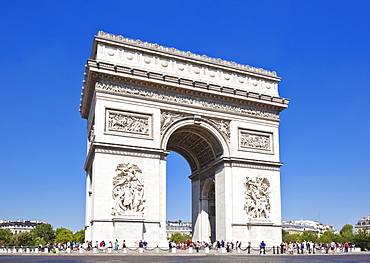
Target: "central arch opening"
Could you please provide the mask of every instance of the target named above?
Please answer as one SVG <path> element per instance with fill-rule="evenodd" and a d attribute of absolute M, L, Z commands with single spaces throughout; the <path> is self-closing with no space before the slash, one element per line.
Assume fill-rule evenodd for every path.
<path fill-rule="evenodd" d="M 201 241 L 214 242 L 216 239 L 216 215 L 215 176 L 213 166 L 219 159 L 223 153 L 221 144 L 214 134 L 207 129 L 198 125 L 186 125 L 172 132 L 167 143 L 167 150 L 172 151 L 167 157 L 167 193 L 167 220 L 171 220 L 175 218 L 188 221 L 190 215 L 189 211 L 191 208 L 191 220 L 189 220 L 192 224 L 193 241 Z M 191 201 L 188 200 L 191 193 Z M 184 163 L 187 162 L 187 167 Z M 191 179 L 191 186 L 189 179 Z"/>

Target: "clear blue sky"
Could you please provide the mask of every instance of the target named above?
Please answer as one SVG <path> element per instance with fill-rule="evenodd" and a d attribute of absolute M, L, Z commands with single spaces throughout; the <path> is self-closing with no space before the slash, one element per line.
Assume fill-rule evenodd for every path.
<path fill-rule="evenodd" d="M 0 105 L 0 219 L 37 219 L 49 222 L 56 228 L 62 226 L 75 231 L 84 228 L 85 194 L 85 175 L 83 169 L 86 147 L 86 121 L 80 117 L 78 110 L 85 62 L 90 56 L 93 37 L 99 30 L 170 47 L 276 71 L 283 78 L 280 84 L 280 96 L 292 99 L 289 108 L 282 112 L 280 133 L 281 161 L 285 163 L 281 171 L 282 220 L 305 219 L 316 219 L 340 229 L 345 223 L 354 224 L 362 217 L 370 214 L 370 162 L 369 158 L 370 144 L 370 83 L 370 1 L 321 0 L 317 1 L 189 1 L 1 1 L 0 32 L 0 78 L 1 82 Z M 190 192 L 189 167 L 183 159 L 171 153 L 168 163 L 168 220 L 190 220 Z"/>

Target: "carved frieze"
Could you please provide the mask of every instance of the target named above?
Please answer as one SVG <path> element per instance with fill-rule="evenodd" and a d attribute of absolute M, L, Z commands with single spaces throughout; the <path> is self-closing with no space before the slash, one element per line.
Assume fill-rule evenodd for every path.
<path fill-rule="evenodd" d="M 116 134 L 125 134 L 130 136 L 134 136 L 151 137 L 152 116 L 146 114 L 114 110 L 110 109 L 106 109 L 106 132 Z"/>
<path fill-rule="evenodd" d="M 268 153 L 273 153 L 273 140 L 272 133 L 243 129 L 239 129 L 239 150 L 243 150 Z"/>
<path fill-rule="evenodd" d="M 113 198 L 112 215 L 139 215 L 144 213 L 145 205 L 146 200 L 144 196 L 144 182 L 142 176 L 142 172 L 137 165 L 128 163 L 122 163 L 117 166 L 116 171 L 116 175 L 113 179 L 113 185 L 112 196 Z"/>
<path fill-rule="evenodd" d="M 268 179 L 264 177 L 258 177 L 254 180 L 246 176 L 246 180 L 244 184 L 246 189 L 245 194 L 245 201 L 244 208 L 246 211 L 248 218 L 252 219 L 257 218 L 267 219 L 270 215 L 270 183 Z"/>
<path fill-rule="evenodd" d="M 161 114 L 161 134 L 163 134 L 164 130 L 171 124 L 177 120 L 178 120 L 186 116 L 188 116 L 187 115 L 180 113 L 176 113 L 168 111 L 162 111 Z"/>
<path fill-rule="evenodd" d="M 116 83 L 97 82 L 95 88 L 98 90 L 114 92 L 127 95 L 141 97 L 163 101 L 177 103 L 181 104 L 201 107 L 216 110 L 232 112 L 249 116 L 266 118 L 275 120 L 279 120 L 279 114 L 275 112 L 271 111 L 263 110 L 250 107 L 241 107 L 236 105 L 209 100 L 191 96 L 174 94 L 151 90 L 132 86 L 116 84 Z"/>
<path fill-rule="evenodd" d="M 218 119 L 211 119 L 213 118 L 209 119 L 212 123 L 214 123 L 223 136 L 227 139 L 228 142 L 230 142 L 230 121 L 226 120 Z"/>

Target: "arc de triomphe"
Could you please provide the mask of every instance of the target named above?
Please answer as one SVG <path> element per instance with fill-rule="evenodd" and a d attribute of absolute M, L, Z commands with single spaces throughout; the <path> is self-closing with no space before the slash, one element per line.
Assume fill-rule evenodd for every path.
<path fill-rule="evenodd" d="M 99 32 L 94 39 L 91 57 L 87 62 L 80 108 L 82 118 L 87 119 L 88 141 L 87 157 L 84 168 L 87 174 L 86 195 L 86 239 L 94 241 L 124 240 L 128 243 L 144 239 L 151 245 L 165 246 L 166 242 L 166 157 L 172 150 L 186 158 L 191 170 L 193 240 L 206 241 L 220 240 L 250 242 L 255 246 L 262 240 L 271 245 L 281 243 L 280 168 L 282 164 L 279 160 L 279 113 L 288 106 L 289 100 L 278 96 L 279 77 L 273 72 L 219 59 L 212 58 L 110 34 Z"/>

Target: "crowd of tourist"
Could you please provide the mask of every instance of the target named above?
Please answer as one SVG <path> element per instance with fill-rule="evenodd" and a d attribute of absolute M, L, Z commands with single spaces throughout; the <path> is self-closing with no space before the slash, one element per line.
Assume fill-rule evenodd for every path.
<path fill-rule="evenodd" d="M 329 243 L 312 243 L 314 242 L 303 240 L 305 241 L 299 242 L 282 242 L 280 245 L 280 253 L 283 254 L 313 254 L 319 252 L 329 254 L 334 254 L 338 252 L 348 253 L 355 249 L 355 244 L 350 244 L 347 242 L 343 243 L 337 243 L 333 242 Z"/>
<path fill-rule="evenodd" d="M 95 249 L 100 252 L 116 253 L 120 250 L 129 249 L 139 252 L 140 247 L 143 251 L 148 249 L 148 243 L 144 240 L 137 241 L 128 248 L 126 244 L 126 241 L 120 242 L 116 239 L 114 242 L 110 241 L 107 242 L 103 241 L 93 243 L 91 240 L 83 243 L 74 242 L 46 244 L 44 247 L 41 243 L 38 247 L 39 250 L 43 251 L 47 250 L 48 252 L 65 251 L 69 252 L 82 250 L 89 251 Z M 343 243 L 337 243 L 333 242 L 329 243 L 313 243 L 313 242 L 305 240 L 301 242 L 282 242 L 281 245 L 269 247 L 269 251 L 273 250 L 273 254 L 314 254 L 319 253 L 334 254 L 338 252 L 347 253 L 354 251 L 355 244 Z M 183 243 L 179 242 L 169 241 L 168 246 L 168 250 L 171 252 L 173 248 L 184 250 L 192 249 L 196 252 L 207 249 L 216 251 L 217 252 L 223 252 L 231 253 L 238 250 L 245 251 L 250 254 L 252 250 L 259 251 L 260 254 L 265 254 L 267 247 L 263 240 L 258 247 L 252 247 L 250 242 L 247 244 L 242 246 L 242 242 L 238 241 L 234 242 L 227 242 L 223 240 L 212 242 L 194 242 L 188 239 Z"/>

